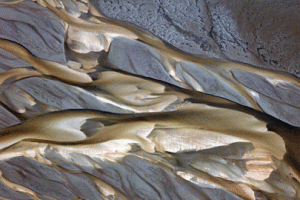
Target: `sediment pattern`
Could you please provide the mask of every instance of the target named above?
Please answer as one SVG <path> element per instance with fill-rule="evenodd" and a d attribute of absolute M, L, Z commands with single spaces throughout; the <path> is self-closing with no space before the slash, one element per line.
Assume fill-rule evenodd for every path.
<path fill-rule="evenodd" d="M 271 70 L 267 56 L 257 56 L 251 49 L 263 41 L 264 27 L 253 32 L 256 37 L 254 46 L 237 38 L 238 33 L 244 33 L 245 29 L 236 29 L 236 7 L 246 7 L 249 3 L 231 4 L 226 1 L 185 1 L 122 2 L 116 1 L 70 0 L 2 1 L 0 5 L 0 164 L 0 197 L 6 199 L 202 199 L 300 199 L 300 149 L 300 83 L 296 66 L 291 72 L 291 63 L 296 63 L 296 57 L 285 58 L 287 52 L 281 54 L 271 51 L 268 56 L 279 55 L 281 68 L 277 71 Z M 244 50 L 243 56 L 237 56 L 238 49 Z M 248 19 L 256 27 L 252 14 Z M 296 43 L 290 51 L 300 48 Z M 273 49 L 272 45 L 259 49 Z M 255 10 L 258 6 L 250 3 Z"/>

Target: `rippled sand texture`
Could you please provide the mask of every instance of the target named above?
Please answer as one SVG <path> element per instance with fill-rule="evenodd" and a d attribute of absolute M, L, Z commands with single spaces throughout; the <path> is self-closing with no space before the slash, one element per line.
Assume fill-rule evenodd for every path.
<path fill-rule="evenodd" d="M 154 13 L 154 18 L 161 15 L 170 21 L 179 18 L 177 14 L 167 17 L 165 13 L 177 13 L 179 7 L 170 7 L 171 1 L 162 4 L 153 2 L 147 4 L 129 3 L 89 0 L 57 0 L 15 1 L 5 0 L 0 3 L 0 170 L 0 197 L 4 199 L 92 199 L 251 199 L 300 199 L 300 82 L 296 75 L 273 70 L 256 57 L 242 59 L 229 49 L 224 52 L 220 44 L 231 43 L 218 33 L 222 28 L 215 26 L 209 40 L 199 33 L 179 32 L 187 37 L 181 38 L 187 45 L 190 38 L 197 37 L 202 50 L 197 51 L 174 43 L 156 30 L 165 31 L 163 24 L 159 24 L 159 19 L 154 20 L 155 29 L 144 30 L 152 24 L 130 24 L 138 15 L 126 11 L 126 5 L 139 6 L 141 20 Z M 211 8 L 211 2 L 196 5 L 211 17 L 212 22 L 220 20 Z M 180 12 L 189 13 L 190 2 L 179 4 L 183 6 Z M 254 34 L 260 39 L 267 33 L 257 30 Z M 159 15 L 155 15 L 156 5 L 160 10 Z M 111 9 L 115 4 L 123 6 Z M 281 63 L 288 62 L 289 58 L 285 58 Z M 257 39 L 252 46 L 259 44 Z M 257 67 L 236 61 L 253 64 Z M 228 19 L 227 23 L 234 23 Z"/>

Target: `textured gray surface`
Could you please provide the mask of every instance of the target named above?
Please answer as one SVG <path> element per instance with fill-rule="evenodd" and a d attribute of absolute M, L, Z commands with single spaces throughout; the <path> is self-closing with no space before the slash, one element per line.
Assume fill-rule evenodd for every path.
<path fill-rule="evenodd" d="M 28 93 L 32 97 L 38 101 L 48 106 L 57 108 L 58 110 L 73 109 L 93 109 L 107 112 L 124 113 L 128 113 L 129 111 L 120 108 L 114 105 L 104 102 L 100 100 L 94 95 L 78 87 L 73 86 L 62 83 L 61 82 L 43 78 L 32 77 L 18 81 L 16 85 L 24 91 Z"/>
<path fill-rule="evenodd" d="M 295 106 L 300 107 L 300 101 L 299 103 L 300 95 L 300 88 L 293 85 L 294 84 L 284 82 L 280 83 L 281 82 L 276 83 L 276 80 L 274 80 L 275 84 L 274 84 L 272 79 L 252 73 L 247 72 L 239 70 L 231 70 L 231 71 L 236 79 L 241 83 L 247 87 L 259 93 L 272 98 L 279 101 L 290 104 Z"/>
<path fill-rule="evenodd" d="M 28 63 L 22 60 L 16 56 L 2 49 L 0 49 L 0 73 L 7 71 L 13 68 L 20 67 L 29 67 L 32 66 Z"/>
<path fill-rule="evenodd" d="M 54 167 L 41 164 L 31 159 L 24 157 L 17 157 L 5 162 L 0 163 L 0 168 L 2 172 L 4 177 L 13 182 L 24 186 L 39 194 L 41 194 L 46 197 L 51 197 L 59 199 L 75 199 L 79 197 L 85 199 L 104 199 L 97 190 L 94 182 L 87 177 L 81 174 L 73 174 L 67 173 L 57 169 Z M 10 199 L 15 196 L 9 196 Z"/>
<path fill-rule="evenodd" d="M 5 178 L 13 182 L 24 186 L 40 194 L 47 196 L 51 196 L 55 198 L 62 199 L 75 199 L 76 197 L 70 190 L 67 186 L 67 181 L 62 178 L 63 174 L 59 171 L 53 167 L 44 165 L 25 157 L 17 157 L 5 162 L 0 163 L 0 168 L 3 174 L 4 178 Z"/>
<path fill-rule="evenodd" d="M 0 128 L 3 128 L 15 125 L 20 123 L 20 120 L 16 117 L 14 115 L 1 105 L 0 106 Z"/>
<path fill-rule="evenodd" d="M 17 192 L 13 190 L 7 186 L 2 182 L 0 180 L 0 196 L 4 198 L 10 199 L 13 198 L 15 200 L 31 200 L 33 199 L 28 196 L 19 192 Z"/>
<path fill-rule="evenodd" d="M 256 100 L 261 108 L 267 113 L 279 119 L 295 126 L 299 126 L 300 118 L 300 101 L 299 103 L 300 95 L 300 88 L 290 83 L 284 82 L 275 82 L 277 81 L 270 78 L 258 75 L 253 73 L 236 70 L 232 70 L 233 77 L 247 87 L 257 93 L 257 95 L 253 95 Z"/>
<path fill-rule="evenodd" d="M 181 62 L 180 64 L 176 65 L 176 72 L 180 74 L 182 76 L 182 80 L 186 80 L 187 83 L 194 83 L 198 85 L 191 85 L 192 88 L 199 91 L 209 94 L 225 98 L 231 100 L 240 104 L 243 105 L 251 107 L 251 106 L 245 97 L 244 97 L 235 89 L 230 85 L 221 79 L 220 79 L 215 75 L 206 70 L 200 66 L 189 62 Z"/>
<path fill-rule="evenodd" d="M 63 158 L 66 163 L 62 163 L 61 160 L 62 156 L 55 149 L 47 148 L 45 153 L 45 157 L 65 169 L 73 171 L 80 171 L 92 175 L 109 184 L 129 198 L 134 199 L 202 199 L 201 194 L 202 192 L 208 195 L 213 199 L 217 199 L 223 195 L 231 198 L 232 199 L 242 199 L 235 195 L 220 188 L 212 189 L 203 185 L 188 185 L 182 178 L 173 175 L 167 170 L 154 164 L 151 160 L 139 158 L 139 156 L 125 156 L 122 162 L 118 163 L 107 161 L 97 158 L 92 158 L 85 155 L 75 154 L 70 154 L 69 158 Z M 92 166 L 98 165 L 96 169 Z M 70 169 L 70 164 L 73 166 Z M 48 157 L 50 153 L 52 156 Z M 193 188 L 196 187 L 198 191 Z M 214 192 L 209 194 L 213 190 Z"/>
<path fill-rule="evenodd" d="M 235 1 L 223 0 L 219 1 L 207 0 L 207 5 L 209 9 L 209 14 L 212 20 L 213 27 L 211 33 L 216 42 L 218 43 L 221 50 L 231 59 L 259 66 L 259 61 L 265 67 L 272 69 L 281 70 L 300 76 L 299 56 L 300 36 L 298 33 L 300 29 L 300 17 L 299 13 L 300 5 L 298 0 L 279 0 L 271 1 L 267 0 L 261 1 Z"/>
<path fill-rule="evenodd" d="M 51 166 L 47 166 L 26 157 L 19 157 L 13 158 L 5 162 L 0 162 L 0 168 L 5 178 L 13 182 L 26 187 L 37 193 L 63 200 L 79 198 L 88 199 L 104 199 L 98 191 L 97 187 L 84 172 L 94 176 L 108 183 L 113 187 L 132 199 L 202 199 L 199 193 L 194 191 L 192 187 L 185 183 L 183 179 L 172 175 L 171 173 L 155 165 L 150 162 L 134 156 L 126 156 L 120 164 L 116 163 L 104 162 L 99 159 L 97 160 L 81 155 L 72 155 L 71 159 L 79 160 L 84 158 L 88 163 L 92 162 L 90 166 L 86 166 L 82 163 L 78 163 L 80 170 L 80 174 L 73 174 L 64 172 Z M 93 169 L 95 164 L 99 165 L 98 169 Z M 55 163 L 57 159 L 50 159 Z M 65 168 L 65 164 L 61 167 Z"/>
<path fill-rule="evenodd" d="M 214 57 L 223 57 L 223 56 L 214 40 L 208 36 L 211 28 L 211 24 L 208 16 L 207 15 L 207 10 L 204 1 L 200 0 L 201 1 L 184 1 L 150 0 L 152 1 L 144 0 L 137 1 L 131 0 L 120 1 L 108 0 L 92 0 L 91 2 L 96 8 L 100 9 L 103 14 L 109 17 L 132 23 L 149 31 L 175 47 L 190 53 L 197 54 L 201 54 Z"/>
<path fill-rule="evenodd" d="M 221 1 L 207 0 L 201 0 L 197 1 L 193 0 L 178 1 L 156 0 L 151 1 L 143 0 L 138 1 L 130 0 L 123 1 L 105 0 L 98 1 L 94 0 L 91 2 L 105 15 L 109 17 L 132 23 L 147 30 L 178 48 L 187 52 L 221 58 L 227 58 L 261 67 L 289 72 L 300 77 L 299 57 L 300 36 L 298 33 L 300 29 L 300 17 L 299 13 L 300 5 L 298 0 L 252 1 L 245 0 L 241 1 L 219 0 Z"/>
<path fill-rule="evenodd" d="M 59 19 L 54 13 L 45 8 L 44 8 L 32 1 L 25 1 L 20 3 L 21 7 L 16 7 L 12 4 L 13 5 L 8 5 L 0 4 L 0 11 L 1 14 L 0 19 L 0 38 L 7 39 L 18 43 L 25 47 L 30 52 L 37 57 L 62 63 L 65 62 L 64 47 L 64 36 L 65 32 L 64 28 L 60 22 L 58 21 Z M 2 60 L 1 62 L 7 63 Z"/>
<path fill-rule="evenodd" d="M 258 103 L 263 110 L 270 115 L 275 117 L 276 118 L 281 120 L 294 126 L 299 127 L 300 117 L 299 112 L 300 114 L 300 108 L 289 104 L 278 101 L 275 100 L 267 96 L 259 94 L 256 99 Z"/>
<path fill-rule="evenodd" d="M 115 38 L 111 44 L 108 56 L 108 59 L 111 64 L 118 69 L 126 72 L 142 76 L 151 78 L 169 83 L 176 86 L 183 87 L 172 79 L 168 73 L 166 68 L 163 64 L 161 56 L 154 49 L 149 46 L 137 41 L 133 41 L 125 38 Z"/>

